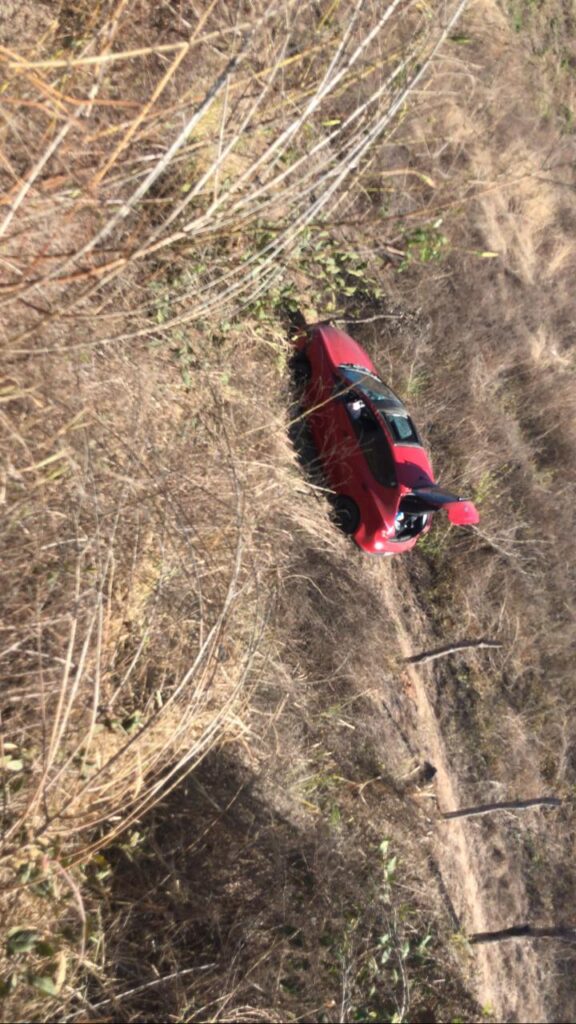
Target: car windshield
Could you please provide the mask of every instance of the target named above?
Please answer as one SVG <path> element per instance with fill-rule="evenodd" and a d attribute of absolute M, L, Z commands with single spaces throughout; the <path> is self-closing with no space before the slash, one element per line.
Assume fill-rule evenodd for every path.
<path fill-rule="evenodd" d="M 354 386 L 354 390 L 364 394 L 384 417 L 392 435 L 392 439 L 395 444 L 421 444 L 415 427 L 400 399 L 377 376 L 366 369 L 352 364 L 342 364 L 338 368 L 343 378 Z"/>
<path fill-rule="evenodd" d="M 342 376 L 357 389 L 363 391 L 371 401 L 377 403 L 378 401 L 389 402 L 399 408 L 403 408 L 402 404 L 398 398 L 377 376 L 366 369 L 352 364 L 344 364 L 338 367 Z"/>

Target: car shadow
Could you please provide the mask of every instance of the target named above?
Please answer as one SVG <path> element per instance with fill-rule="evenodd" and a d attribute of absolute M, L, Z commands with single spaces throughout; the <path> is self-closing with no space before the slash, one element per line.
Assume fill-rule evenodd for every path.
<path fill-rule="evenodd" d="M 316 487 L 320 487 L 331 493 L 312 434 L 302 402 L 303 393 L 307 383 L 306 375 L 302 371 L 302 362 L 294 356 L 288 361 L 290 399 L 289 410 L 288 435 L 294 449 L 299 464 L 306 478 Z"/>

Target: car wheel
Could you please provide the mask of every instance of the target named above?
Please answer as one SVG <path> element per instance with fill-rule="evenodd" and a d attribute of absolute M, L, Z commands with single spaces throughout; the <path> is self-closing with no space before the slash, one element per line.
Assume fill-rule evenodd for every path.
<path fill-rule="evenodd" d="M 360 522 L 360 513 L 356 502 L 352 499 L 346 496 L 338 496 L 334 502 L 334 518 L 337 525 L 345 534 L 350 535 L 355 534 Z"/>

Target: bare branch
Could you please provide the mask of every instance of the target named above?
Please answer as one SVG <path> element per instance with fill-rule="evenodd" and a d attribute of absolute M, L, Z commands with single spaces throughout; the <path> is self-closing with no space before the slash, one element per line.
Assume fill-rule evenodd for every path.
<path fill-rule="evenodd" d="M 478 805 L 442 813 L 442 818 L 445 820 L 484 815 L 500 810 L 521 810 L 541 806 L 547 806 L 556 807 L 561 806 L 563 802 L 560 798 L 552 797 L 541 797 L 532 799 L 500 802 L 496 802 Z"/>
<path fill-rule="evenodd" d="M 406 663 L 417 664 L 421 664 L 441 658 L 464 650 L 473 649 L 482 649 L 486 648 L 495 649 L 501 648 L 502 644 L 498 641 L 486 639 L 480 640 L 465 640 L 416 654 L 405 659 Z"/>

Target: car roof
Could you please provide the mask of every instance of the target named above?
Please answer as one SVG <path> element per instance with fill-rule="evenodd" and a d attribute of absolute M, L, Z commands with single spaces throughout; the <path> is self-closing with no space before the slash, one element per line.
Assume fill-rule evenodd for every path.
<path fill-rule="evenodd" d="M 380 379 L 376 368 L 367 354 L 356 341 L 343 331 L 326 322 L 322 322 L 311 326 L 312 334 L 320 339 L 333 363 L 337 366 L 348 364 L 360 370 L 365 369 Z M 429 457 L 424 448 L 415 444 L 404 445 L 393 442 L 391 446 L 396 468 L 397 483 L 410 488 L 428 485 L 434 482 L 433 471 Z M 393 405 L 390 399 L 390 412 L 401 410 L 409 415 L 402 401 L 392 392 L 398 403 Z M 376 404 L 370 403 L 374 412 L 379 413 Z M 382 416 L 380 421 L 384 424 L 388 437 L 388 428 Z"/>

